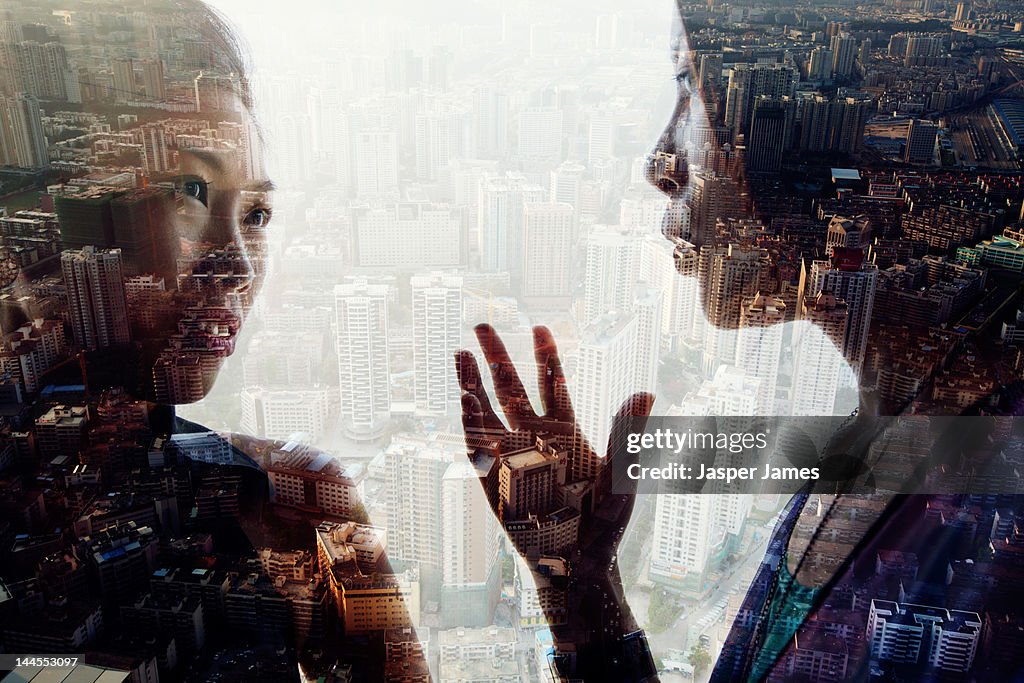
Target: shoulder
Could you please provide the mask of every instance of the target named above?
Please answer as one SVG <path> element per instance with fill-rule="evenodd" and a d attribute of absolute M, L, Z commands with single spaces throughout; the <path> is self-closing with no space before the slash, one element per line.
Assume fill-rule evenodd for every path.
<path fill-rule="evenodd" d="M 168 441 L 167 449 L 180 459 L 186 459 L 195 463 L 239 466 L 265 470 L 270 452 L 281 446 L 280 442 L 227 432 L 217 432 L 197 423 L 180 418 L 175 418 L 172 433 Z"/>

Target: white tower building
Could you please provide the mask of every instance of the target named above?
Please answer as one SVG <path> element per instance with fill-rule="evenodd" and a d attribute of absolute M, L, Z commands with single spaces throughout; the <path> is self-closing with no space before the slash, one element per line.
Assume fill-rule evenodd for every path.
<path fill-rule="evenodd" d="M 543 201 L 544 191 L 540 186 L 530 183 L 524 175 L 510 172 L 502 176 L 489 176 L 481 180 L 478 208 L 479 218 L 481 266 L 484 270 L 518 272 L 521 265 L 522 253 L 524 207 L 526 203 Z"/>
<path fill-rule="evenodd" d="M 755 297 L 745 300 L 741 308 L 737 345 L 736 363 L 748 376 L 760 380 L 754 415 L 777 415 L 775 408 L 776 391 L 783 337 L 783 324 L 785 320 L 785 303 L 779 298 L 759 293 Z"/>
<path fill-rule="evenodd" d="M 410 285 L 412 292 L 414 390 L 417 413 L 442 415 L 458 404 L 460 393 L 453 362 L 453 355 L 462 345 L 462 294 L 463 278 L 434 272 L 433 274 L 410 277 Z"/>
<path fill-rule="evenodd" d="M 826 292 L 818 292 L 814 298 L 803 302 L 799 318 L 807 323 L 798 326 L 795 336 L 795 361 L 792 400 L 792 414 L 796 416 L 833 416 L 841 369 L 844 361 L 840 348 L 845 337 L 849 312 L 845 302 Z"/>
<path fill-rule="evenodd" d="M 380 284 L 370 284 L 362 279 L 350 284 L 338 285 L 334 288 L 340 399 L 340 414 L 344 425 L 356 437 L 363 435 L 374 437 L 390 415 L 390 368 L 388 350 L 388 310 L 389 286 Z"/>
<path fill-rule="evenodd" d="M 566 302 L 572 291 L 572 236 L 575 213 L 572 205 L 565 203 L 527 203 L 524 210 L 524 244 L 522 269 L 523 279 L 521 289 L 524 298 Z"/>

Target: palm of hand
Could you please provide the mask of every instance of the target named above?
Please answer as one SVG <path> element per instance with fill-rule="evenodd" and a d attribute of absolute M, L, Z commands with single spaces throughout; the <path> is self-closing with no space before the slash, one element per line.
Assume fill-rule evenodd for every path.
<path fill-rule="evenodd" d="M 616 531 L 616 521 L 623 526 L 628 519 L 634 500 L 633 491 L 625 491 L 618 496 L 606 495 L 601 476 L 573 476 L 573 472 L 594 469 L 581 467 L 581 463 L 595 462 L 597 455 L 580 430 L 569 398 L 556 345 L 549 331 L 541 326 L 534 329 L 534 348 L 543 412 L 536 412 L 502 341 L 490 325 L 480 325 L 475 330 L 492 376 L 496 396 L 508 423 L 508 428 L 494 411 L 473 354 L 463 350 L 456 354 L 456 367 L 462 393 L 463 423 L 467 437 L 483 435 L 509 443 L 514 441 L 516 435 L 527 438 L 537 434 L 555 435 L 561 447 L 569 452 L 568 476 L 591 487 L 593 504 L 583 511 L 584 519 L 581 541 L 574 550 L 585 560 L 576 570 L 584 569 L 586 574 L 609 571 L 620 536 Z M 649 412 L 654 398 L 647 394 L 636 394 L 623 405 L 617 416 L 634 416 L 644 419 Z M 491 495 L 490 502 L 495 513 L 508 527 L 501 500 Z M 528 549 L 517 546 L 517 551 L 525 557 Z M 608 456 L 614 453 L 614 443 L 609 443 Z"/>

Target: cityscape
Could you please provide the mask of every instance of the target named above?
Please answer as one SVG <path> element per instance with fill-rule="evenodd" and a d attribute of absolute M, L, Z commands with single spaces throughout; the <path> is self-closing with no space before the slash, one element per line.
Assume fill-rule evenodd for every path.
<path fill-rule="evenodd" d="M 248 7 L 240 3 L 155 0 L 132 6 L 102 0 L 3 1 L 0 16 L 0 680 L 520 683 L 526 681 L 1014 681 L 1024 669 L 1024 432 L 1014 419 L 1024 408 L 1024 3 L 882 0 L 866 4 L 639 1 L 494 4 Z M 870 486 L 785 494 L 726 483 L 636 490 L 612 481 L 625 426 L 650 414 L 654 420 L 707 420 L 737 432 L 752 420 L 781 419 L 822 430 L 805 454 Z M 896 495 L 920 473 L 927 495 Z M 777 441 L 792 461 L 801 443 Z"/>

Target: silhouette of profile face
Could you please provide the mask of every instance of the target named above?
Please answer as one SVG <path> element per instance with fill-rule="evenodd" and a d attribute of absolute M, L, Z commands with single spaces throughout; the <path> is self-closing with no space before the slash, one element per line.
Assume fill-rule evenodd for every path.
<path fill-rule="evenodd" d="M 747 191 L 742 156 L 737 154 L 728 140 L 730 132 L 722 123 L 718 114 L 717 89 L 721 71 L 721 59 L 701 70 L 697 70 L 685 26 L 677 5 L 670 47 L 676 86 L 675 105 L 669 120 L 648 160 L 647 177 L 669 200 L 662 222 L 662 234 L 676 245 L 676 265 L 682 275 L 696 277 L 701 269 L 710 276 L 702 278 L 700 296 L 707 318 L 715 327 L 731 329 L 739 326 L 742 307 L 757 296 L 767 282 L 768 263 L 765 254 L 753 244 L 753 234 L 736 234 L 748 229 L 728 221 L 747 218 Z"/>
<path fill-rule="evenodd" d="M 681 223 L 681 208 L 685 206 L 690 194 L 690 163 L 687 146 L 688 138 L 692 129 L 697 126 L 707 126 L 708 119 L 702 84 L 694 84 L 694 66 L 687 33 L 678 4 L 672 27 L 670 51 L 676 85 L 675 105 L 669 120 L 648 159 L 647 177 L 653 185 L 666 194 L 670 202 L 663 219 L 662 231 L 667 239 L 685 239 L 699 249 L 700 244 L 693 243 L 694 236 Z"/>
<path fill-rule="evenodd" d="M 69 14 L 68 27 L 38 28 L 54 67 L 67 75 L 62 88 L 36 82 L 21 54 L 35 50 L 40 40 L 26 41 L 18 28 L 34 19 L 31 14 L 6 16 L 4 59 L 16 69 L 0 86 L 3 97 L 0 119 L 7 140 L 16 132 L 35 129 L 49 138 L 35 140 L 39 155 L 4 149 L 8 164 L 45 173 L 48 190 L 37 210 L 24 213 L 20 226 L 47 244 L 30 257 L 27 242 L 6 239 L 4 256 L 18 261 L 21 272 L 7 288 L 10 300 L 20 301 L 20 316 L 5 315 L 5 334 L 21 324 L 26 338 L 40 335 L 46 320 L 63 325 L 60 355 L 84 354 L 90 390 L 121 387 L 136 397 L 174 405 L 198 400 L 208 392 L 224 359 L 234 351 L 237 335 L 262 284 L 265 235 L 271 216 L 271 184 L 263 168 L 262 139 L 254 118 L 243 61 L 228 28 L 201 2 L 177 2 L 150 9 L 180 18 L 179 24 L 149 33 L 107 35 L 98 19 L 94 45 L 75 45 L 90 14 Z M 73 364 L 56 379 L 72 379 Z"/>
<path fill-rule="evenodd" d="M 745 316 L 754 327 L 793 319 L 803 302 L 795 294 L 799 285 L 801 253 L 797 245 L 775 239 L 770 228 L 758 221 L 755 196 L 775 196 L 779 189 L 772 185 L 779 173 L 763 173 L 746 149 L 744 133 L 749 127 L 749 118 L 758 107 L 768 107 L 767 98 L 756 98 L 752 104 L 741 97 L 721 98 L 722 54 L 694 52 L 678 4 L 670 44 L 676 87 L 675 105 L 668 123 L 648 158 L 647 179 L 669 198 L 662 222 L 662 234 L 676 246 L 676 264 L 682 276 L 699 277 L 701 301 L 708 321 L 717 328 L 732 329 L 740 327 Z M 791 64 L 763 65 L 781 80 L 794 77 L 795 71 Z M 792 106 L 792 98 L 786 98 L 772 105 Z M 721 360 L 732 363 L 732 355 L 726 352 Z M 798 310 L 786 310 L 786 300 Z M 751 65 L 736 66 L 742 72 Z"/>

